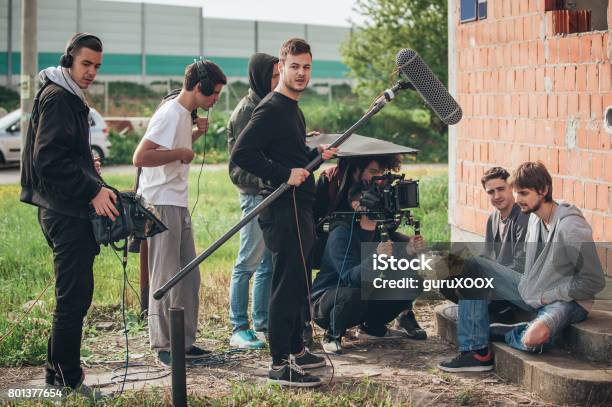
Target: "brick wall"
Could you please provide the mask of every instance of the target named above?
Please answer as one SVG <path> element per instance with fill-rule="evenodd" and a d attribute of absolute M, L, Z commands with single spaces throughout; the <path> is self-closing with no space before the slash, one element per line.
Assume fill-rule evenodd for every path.
<path fill-rule="evenodd" d="M 554 196 L 576 204 L 583 212 L 593 229 L 594 239 L 599 242 L 612 242 L 612 135 L 604 129 L 605 108 L 612 106 L 612 36 L 610 30 L 573 34 L 556 34 L 554 11 L 546 11 L 546 0 L 488 0 L 488 19 L 459 25 L 459 0 L 450 0 L 451 23 L 449 29 L 455 45 L 449 56 L 454 59 L 454 80 L 456 96 L 463 109 L 464 117 L 455 130 L 451 162 L 454 167 L 454 202 L 449 205 L 453 213 L 449 216 L 457 229 L 483 235 L 487 217 L 491 208 L 479 181 L 484 172 L 494 164 L 512 169 L 522 162 L 530 160 L 542 160 L 553 176 Z M 612 250 L 602 250 L 601 259 L 612 277 Z M 608 0 L 608 26 L 612 28 L 612 0 Z"/>

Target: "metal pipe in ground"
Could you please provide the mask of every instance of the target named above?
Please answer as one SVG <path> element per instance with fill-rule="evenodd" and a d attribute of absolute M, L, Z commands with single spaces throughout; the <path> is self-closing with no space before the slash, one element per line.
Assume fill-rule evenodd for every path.
<path fill-rule="evenodd" d="M 172 401 L 174 407 L 187 407 L 186 382 L 185 349 L 184 309 L 181 307 L 169 308 L 170 318 L 170 339 L 171 343 Z"/>

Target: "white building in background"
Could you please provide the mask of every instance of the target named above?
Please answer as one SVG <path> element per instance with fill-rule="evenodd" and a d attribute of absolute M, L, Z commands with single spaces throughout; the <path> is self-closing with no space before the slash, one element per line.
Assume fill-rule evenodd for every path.
<path fill-rule="evenodd" d="M 107 81 L 124 80 L 142 83 L 171 79 L 182 80 L 185 66 L 201 55 L 219 64 L 231 80 L 246 80 L 248 59 L 255 52 L 265 52 L 276 56 L 282 42 L 291 37 L 303 37 L 311 44 L 313 51 L 313 82 L 342 83 L 351 81 L 346 77 L 347 67 L 341 62 L 340 47 L 350 34 L 351 28 L 302 24 L 208 18 L 202 16 L 202 8 L 141 3 L 127 3 L 90 0 L 38 0 L 38 64 L 40 68 L 57 65 L 68 39 L 75 33 L 81 31 L 94 33 L 104 42 L 104 54 L 103 65 L 97 79 L 102 82 Z M 15 88 L 19 81 L 20 66 L 21 0 L 0 0 L 0 84 Z"/>

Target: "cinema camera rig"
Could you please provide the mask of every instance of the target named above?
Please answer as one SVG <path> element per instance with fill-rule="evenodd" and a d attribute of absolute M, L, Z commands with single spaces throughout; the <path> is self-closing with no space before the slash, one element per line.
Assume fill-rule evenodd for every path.
<path fill-rule="evenodd" d="M 354 219 L 355 223 L 359 221 L 361 214 L 377 222 L 377 226 L 385 238 L 387 231 L 394 230 L 403 224 L 414 227 L 415 234 L 420 234 L 420 221 L 415 219 L 409 210 L 419 207 L 419 195 L 418 180 L 406 179 L 404 174 L 395 174 L 388 172 L 380 176 L 373 176 L 370 182 L 365 182 L 360 199 L 360 210 L 353 212 L 332 212 L 323 222 L 323 231 L 327 233 L 332 223 L 338 221 L 350 222 Z"/>

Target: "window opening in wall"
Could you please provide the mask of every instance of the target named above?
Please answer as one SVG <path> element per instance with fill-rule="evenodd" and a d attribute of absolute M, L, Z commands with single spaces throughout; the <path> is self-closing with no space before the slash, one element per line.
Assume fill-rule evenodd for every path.
<path fill-rule="evenodd" d="M 472 21 L 486 19 L 487 17 L 487 0 L 461 0 L 460 5 L 460 19 L 461 23 L 471 22 Z"/>
<path fill-rule="evenodd" d="M 558 34 L 566 34 L 604 30 L 608 30 L 608 23 L 607 19 L 608 7 L 608 0 L 545 0 L 545 10 L 552 14 L 553 33 Z"/>

